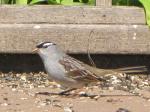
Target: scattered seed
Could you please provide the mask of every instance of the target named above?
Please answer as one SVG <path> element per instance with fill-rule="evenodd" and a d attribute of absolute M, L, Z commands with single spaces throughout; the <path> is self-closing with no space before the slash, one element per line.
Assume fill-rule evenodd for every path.
<path fill-rule="evenodd" d="M 128 110 L 123 108 L 119 108 L 116 112 L 131 112 Z"/>
<path fill-rule="evenodd" d="M 16 88 L 12 88 L 12 91 L 16 91 L 17 89 Z"/>
<path fill-rule="evenodd" d="M 22 100 L 27 100 L 29 98 L 19 98 Z"/>
<path fill-rule="evenodd" d="M 27 77 L 24 75 L 23 75 L 19 78 L 22 80 L 26 82 L 27 81 Z"/>
<path fill-rule="evenodd" d="M 2 103 L 1 106 L 8 106 L 10 104 L 6 103 Z"/>
<path fill-rule="evenodd" d="M 73 112 L 73 110 L 69 107 L 64 107 L 64 112 Z"/>
<path fill-rule="evenodd" d="M 8 98 L 3 98 L 3 100 L 8 101 Z"/>

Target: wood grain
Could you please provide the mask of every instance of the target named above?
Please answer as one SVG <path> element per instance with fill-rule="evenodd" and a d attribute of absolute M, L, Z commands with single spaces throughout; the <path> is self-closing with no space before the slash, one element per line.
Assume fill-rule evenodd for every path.
<path fill-rule="evenodd" d="M 0 23 L 15 23 L 22 24 L 20 23 L 27 24 L 34 24 L 32 23 L 41 24 L 47 23 L 50 24 L 144 24 L 146 23 L 145 18 L 145 14 L 143 9 L 142 8 L 132 7 L 114 7 L 108 8 L 93 6 L 95 7 L 87 7 L 67 6 L 11 6 L 4 5 L 0 6 Z"/>
<path fill-rule="evenodd" d="M 89 25 L 85 24 L 81 25 L 71 24 L 65 25 L 67 24 L 0 24 L 0 40 L 1 38 L 0 45 L 0 52 L 3 53 L 31 53 L 32 51 L 35 47 L 38 42 L 45 41 L 51 41 L 57 43 L 61 48 L 67 52 L 72 53 L 87 53 L 88 47 L 88 45 L 90 49 L 90 53 L 107 54 L 107 53 L 112 54 L 150 54 L 150 31 L 148 27 L 149 26 L 141 25 Z"/>
<path fill-rule="evenodd" d="M 96 6 L 108 7 L 112 6 L 112 0 L 96 0 Z"/>

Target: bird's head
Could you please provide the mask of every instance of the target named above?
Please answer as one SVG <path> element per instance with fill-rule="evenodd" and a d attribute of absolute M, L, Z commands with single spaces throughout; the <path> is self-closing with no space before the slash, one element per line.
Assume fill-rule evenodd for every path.
<path fill-rule="evenodd" d="M 63 51 L 60 50 L 55 43 L 51 42 L 42 42 L 36 45 L 36 49 L 32 51 L 37 53 L 41 56 L 45 56 L 43 57 L 47 56 L 45 57 L 49 56 L 47 57 L 55 56 L 62 53 Z"/>

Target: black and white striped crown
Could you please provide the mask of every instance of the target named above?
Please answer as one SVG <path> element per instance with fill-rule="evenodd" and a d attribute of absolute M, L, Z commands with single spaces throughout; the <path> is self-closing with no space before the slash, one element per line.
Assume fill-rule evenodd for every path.
<path fill-rule="evenodd" d="M 46 48 L 53 45 L 57 45 L 55 43 L 51 42 L 42 42 L 40 43 L 35 47 L 40 48 Z"/>

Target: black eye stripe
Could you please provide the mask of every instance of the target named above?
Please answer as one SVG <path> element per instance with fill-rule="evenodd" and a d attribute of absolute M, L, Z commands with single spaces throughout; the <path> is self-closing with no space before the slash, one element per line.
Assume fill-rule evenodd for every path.
<path fill-rule="evenodd" d="M 40 44 L 36 46 L 38 48 L 42 48 L 43 46 L 44 45 Z"/>

